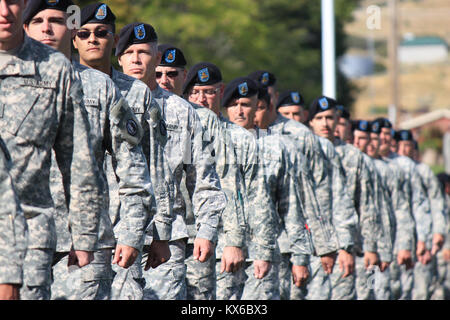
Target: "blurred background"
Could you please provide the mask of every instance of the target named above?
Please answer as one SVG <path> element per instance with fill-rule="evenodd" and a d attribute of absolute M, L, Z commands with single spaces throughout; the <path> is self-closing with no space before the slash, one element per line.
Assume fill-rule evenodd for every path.
<path fill-rule="evenodd" d="M 381 116 L 390 117 L 396 129 L 411 129 L 418 142 L 422 161 L 430 165 L 435 173 L 450 172 L 450 62 L 448 52 L 450 40 L 450 0 L 334 0 L 336 72 L 336 99 L 352 111 L 352 118 L 371 120 Z M 278 90 L 298 90 L 303 96 L 307 104 L 322 93 L 322 76 L 321 1 L 317 0 L 154 0 L 111 0 L 103 2 L 109 5 L 117 17 L 118 30 L 128 23 L 139 21 L 151 24 L 156 29 L 160 43 L 171 43 L 184 51 L 189 67 L 201 61 L 208 61 L 217 64 L 222 70 L 225 82 L 259 69 L 267 69 L 276 75 Z M 92 1 L 75 1 L 77 5 L 84 6 Z"/>

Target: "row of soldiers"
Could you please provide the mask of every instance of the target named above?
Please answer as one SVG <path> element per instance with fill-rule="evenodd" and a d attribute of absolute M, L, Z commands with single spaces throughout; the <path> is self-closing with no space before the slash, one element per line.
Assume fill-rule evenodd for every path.
<path fill-rule="evenodd" d="M 352 122 L 347 110 L 330 97 L 320 96 L 306 108 L 302 96 L 295 90 L 278 95 L 275 75 L 263 69 L 225 83 L 219 67 L 209 62 L 199 62 L 187 70 L 184 52 L 171 44 L 158 44 L 157 32 L 149 23 L 130 23 L 116 34 L 114 12 L 103 2 L 82 7 L 80 28 L 72 31 L 67 24 L 70 0 L 0 0 L 0 129 L 1 140 L 0 298 L 43 299 L 223 300 L 316 299 L 429 299 L 432 285 L 443 287 L 449 256 L 448 201 L 428 167 L 413 160 L 412 136 L 409 132 L 396 134 L 400 155 L 391 150 L 392 124 L 386 119 Z M 122 72 L 113 67 L 111 56 L 114 48 Z M 435 274 L 443 275 L 436 281 Z"/>

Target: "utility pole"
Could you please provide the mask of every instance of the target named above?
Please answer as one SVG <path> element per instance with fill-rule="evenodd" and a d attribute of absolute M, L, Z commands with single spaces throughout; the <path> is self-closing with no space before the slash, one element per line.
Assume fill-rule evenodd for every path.
<path fill-rule="evenodd" d="M 390 24 L 391 25 L 389 38 L 388 45 L 389 59 L 390 81 L 391 95 L 389 108 L 388 112 L 388 116 L 395 128 L 399 120 L 398 118 L 399 98 L 399 90 L 398 77 L 399 73 L 398 66 L 398 56 L 397 58 L 398 43 L 397 39 L 398 33 L 398 19 L 397 0 L 389 0 Z"/>
<path fill-rule="evenodd" d="M 321 0 L 321 16 L 322 50 L 322 94 L 331 98 L 336 99 L 336 74 L 335 29 L 334 0 Z"/>

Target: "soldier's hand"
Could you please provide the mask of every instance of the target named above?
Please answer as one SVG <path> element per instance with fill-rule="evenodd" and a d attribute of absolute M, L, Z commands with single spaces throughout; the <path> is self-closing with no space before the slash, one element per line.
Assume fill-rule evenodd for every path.
<path fill-rule="evenodd" d="M 436 233 L 433 235 L 433 239 L 432 244 L 433 242 L 431 253 L 432 255 L 436 255 L 439 250 L 441 250 L 445 240 L 443 235 L 438 233 Z"/>
<path fill-rule="evenodd" d="M 365 267 L 367 270 L 371 266 L 379 265 L 379 260 L 378 256 L 376 252 L 370 252 L 366 251 L 365 253 L 364 251 L 364 258 L 363 258 Z"/>
<path fill-rule="evenodd" d="M 339 267 L 340 271 L 344 273 L 341 278 L 345 278 L 354 272 L 354 258 L 352 254 L 344 250 L 340 250 L 339 252 L 338 259 Z"/>
<path fill-rule="evenodd" d="M 419 262 L 423 264 L 423 265 L 427 265 L 431 261 L 432 257 L 431 252 L 428 250 L 426 250 L 424 254 L 418 257 Z"/>
<path fill-rule="evenodd" d="M 125 245 L 118 244 L 116 247 L 114 257 L 112 263 L 113 264 L 117 264 L 121 267 L 123 268 L 127 268 L 131 266 L 134 262 L 138 256 L 139 252 L 136 248 Z"/>
<path fill-rule="evenodd" d="M 332 273 L 336 258 L 336 252 L 331 252 L 333 253 L 326 254 L 320 257 L 320 258 L 322 265 L 323 268 L 326 274 L 330 274 Z"/>
<path fill-rule="evenodd" d="M 411 269 L 414 265 L 414 263 L 412 260 L 412 256 L 410 251 L 408 250 L 399 250 L 397 257 L 397 261 L 398 265 L 405 265 L 407 270 Z"/>
<path fill-rule="evenodd" d="M 300 287 L 304 286 L 307 282 L 309 275 L 309 271 L 307 266 L 301 266 L 293 265 L 292 268 L 292 274 L 293 282 L 295 286 Z"/>
<path fill-rule="evenodd" d="M 255 278 L 260 279 L 264 278 L 267 275 L 271 268 L 271 263 L 268 261 L 259 260 L 255 260 L 254 263 L 254 274 Z"/>
<path fill-rule="evenodd" d="M 75 265 L 76 265 L 81 268 L 87 265 L 93 261 L 94 260 L 94 256 L 92 251 L 71 250 L 69 253 L 68 264 L 68 266 Z"/>
<path fill-rule="evenodd" d="M 383 272 L 389 267 L 390 263 L 391 262 L 387 262 L 383 261 L 380 264 L 380 271 Z"/>
<path fill-rule="evenodd" d="M 18 285 L 8 284 L 0 284 L 0 300 L 20 300 L 20 292 L 19 287 Z"/>
<path fill-rule="evenodd" d="M 162 264 L 166 262 L 170 259 L 171 255 L 170 249 L 168 241 L 154 240 L 153 240 L 150 246 L 149 250 L 146 264 L 144 268 L 145 271 L 149 270 L 151 266 L 151 268 L 155 268 Z"/>
<path fill-rule="evenodd" d="M 206 239 L 199 238 L 195 238 L 194 245 L 193 256 L 195 260 L 199 260 L 200 262 L 204 262 L 211 257 L 212 253 L 213 255 L 214 246 L 212 242 Z"/>
<path fill-rule="evenodd" d="M 241 248 L 237 247 L 225 247 L 222 254 L 221 263 L 221 268 L 220 273 L 223 273 L 224 271 L 229 272 L 237 272 L 243 265 L 245 260 L 243 252 Z"/>
<path fill-rule="evenodd" d="M 418 257 L 423 255 L 427 249 L 426 246 L 425 242 L 421 241 L 418 241 L 417 243 L 416 254 Z"/>
<path fill-rule="evenodd" d="M 450 249 L 444 248 L 443 251 L 443 257 L 445 261 L 450 262 Z"/>

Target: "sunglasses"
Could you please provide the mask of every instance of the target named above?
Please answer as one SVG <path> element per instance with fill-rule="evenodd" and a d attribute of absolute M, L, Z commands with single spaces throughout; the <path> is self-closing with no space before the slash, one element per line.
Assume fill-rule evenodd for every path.
<path fill-rule="evenodd" d="M 76 34 L 80 39 L 84 40 L 89 38 L 91 33 L 94 33 L 95 37 L 98 38 L 106 38 L 108 34 L 114 34 L 111 31 L 103 29 L 99 29 L 99 30 L 92 31 L 82 30 L 77 32 Z"/>
<path fill-rule="evenodd" d="M 165 73 L 161 72 L 156 72 L 156 78 L 161 78 L 163 74 L 167 74 L 165 75 L 170 78 L 174 78 L 178 76 L 179 75 L 179 71 L 169 71 Z"/>

